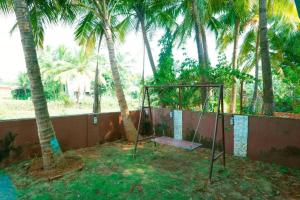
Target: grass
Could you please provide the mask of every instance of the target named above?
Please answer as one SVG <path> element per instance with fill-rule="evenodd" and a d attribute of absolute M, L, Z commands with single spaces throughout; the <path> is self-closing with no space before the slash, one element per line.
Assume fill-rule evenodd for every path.
<path fill-rule="evenodd" d="M 300 171 L 269 164 L 242 159 L 228 156 L 227 161 L 227 168 L 224 170 L 221 164 L 217 163 L 214 170 L 214 183 L 211 185 L 207 183 L 210 150 L 201 149 L 192 152 L 161 145 L 156 148 L 150 143 L 140 147 L 136 159 L 132 159 L 132 146 L 124 143 L 111 143 L 96 147 L 83 149 L 66 153 L 71 154 L 77 153 L 82 156 L 85 166 L 83 170 L 66 174 L 63 178 L 49 182 L 37 179 L 32 177 L 27 174 L 23 166 L 30 161 L 25 161 L 9 166 L 3 170 L 9 174 L 16 186 L 19 199 L 89 199 L 190 199 L 300 199 Z"/>
<path fill-rule="evenodd" d="M 0 98 L 0 120 L 11 119 L 30 118 L 34 118 L 34 110 L 33 105 L 31 100 L 22 100 L 4 99 Z M 55 116 L 72 115 L 80 114 L 91 113 L 93 108 L 93 101 L 92 97 L 86 97 L 79 105 L 72 101 L 65 103 L 62 101 L 48 101 L 48 109 L 51 116 Z M 102 112 L 114 112 L 119 111 L 119 108 L 116 97 L 110 96 L 104 96 L 102 99 Z M 138 100 L 134 99 L 128 98 L 128 105 L 130 109 L 137 109 L 138 105 Z"/>

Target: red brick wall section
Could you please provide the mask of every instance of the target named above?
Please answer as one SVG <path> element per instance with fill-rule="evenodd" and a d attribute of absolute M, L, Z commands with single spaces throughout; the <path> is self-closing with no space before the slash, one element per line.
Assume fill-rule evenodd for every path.
<path fill-rule="evenodd" d="M 53 124 L 56 134 L 58 140 L 61 146 L 63 151 L 69 150 L 72 149 L 77 149 L 87 147 L 88 143 L 88 125 L 92 122 L 87 120 L 89 120 L 89 116 L 87 115 L 79 115 L 77 116 L 61 117 L 57 117 L 52 119 Z"/>
<path fill-rule="evenodd" d="M 249 159 L 259 160 L 268 162 L 272 162 L 283 165 L 291 167 L 295 167 L 300 168 L 300 120 L 295 119 L 291 119 L 271 117 L 262 117 L 250 116 L 249 119 L 248 151 Z"/>
<path fill-rule="evenodd" d="M 7 132 L 12 132 L 13 134 L 17 134 L 17 136 L 15 140 L 15 146 L 21 146 L 22 148 L 22 154 L 20 155 L 20 159 L 24 159 L 30 157 L 40 154 L 40 150 L 39 143 L 35 121 L 34 119 L 26 119 L 22 120 L 0 121 L 0 138 L 2 139 Z"/>

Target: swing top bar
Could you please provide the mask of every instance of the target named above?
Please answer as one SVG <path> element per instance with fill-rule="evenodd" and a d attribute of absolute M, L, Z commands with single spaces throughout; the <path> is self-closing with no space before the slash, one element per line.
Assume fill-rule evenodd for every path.
<path fill-rule="evenodd" d="M 148 88 L 171 88 L 186 87 L 212 87 L 219 88 L 223 87 L 223 84 L 199 84 L 187 85 L 181 84 L 177 85 L 173 84 L 175 85 L 146 85 L 143 87 Z"/>

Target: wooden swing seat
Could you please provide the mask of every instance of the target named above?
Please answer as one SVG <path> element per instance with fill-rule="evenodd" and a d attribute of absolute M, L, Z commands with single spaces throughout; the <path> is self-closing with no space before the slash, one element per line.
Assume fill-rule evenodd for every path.
<path fill-rule="evenodd" d="M 187 141 L 175 139 L 170 137 L 163 136 L 161 137 L 157 137 L 150 140 L 152 141 L 161 144 L 172 146 L 179 148 L 186 149 L 184 150 L 189 150 L 191 151 L 200 147 L 202 146 L 200 145 L 202 144 L 198 143 Z"/>

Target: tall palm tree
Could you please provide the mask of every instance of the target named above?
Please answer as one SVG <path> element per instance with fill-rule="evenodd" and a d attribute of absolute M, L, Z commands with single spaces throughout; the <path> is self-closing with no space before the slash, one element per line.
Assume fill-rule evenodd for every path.
<path fill-rule="evenodd" d="M 250 19 L 251 21 L 252 14 L 250 9 L 251 7 L 250 0 L 241 0 L 237 1 L 231 0 L 226 3 L 223 9 L 219 18 L 221 22 L 222 22 L 224 26 L 218 39 L 219 46 L 224 50 L 228 44 L 233 43 L 232 65 L 233 70 L 238 68 L 238 54 L 239 54 L 238 50 L 240 37 L 242 32 L 247 26 Z M 236 106 L 237 88 L 236 79 L 237 78 L 233 77 L 233 82 L 231 90 L 230 112 L 235 114 L 236 110 Z"/>
<path fill-rule="evenodd" d="M 194 20 L 195 34 L 195 40 L 196 38 L 198 57 L 199 65 L 203 67 L 203 68 L 207 67 L 207 63 L 205 54 L 204 49 L 203 42 L 203 38 L 201 33 L 202 27 L 200 17 L 200 13 L 197 0 L 192 0 L 191 10 L 192 16 L 193 22 Z M 201 82 L 206 82 L 206 80 L 205 76 L 202 76 L 201 78 Z"/>
<path fill-rule="evenodd" d="M 270 39 L 270 47 L 271 51 L 270 58 L 273 69 L 280 73 L 281 69 L 280 65 L 285 59 L 283 55 L 284 47 L 281 45 L 286 43 L 284 42 L 278 42 L 282 39 L 287 41 L 289 37 L 294 35 L 298 29 L 299 19 L 297 15 L 296 9 L 293 1 L 289 0 L 273 0 L 269 2 L 268 8 L 272 11 L 268 12 L 269 24 L 270 30 L 268 34 Z M 251 112 L 254 113 L 256 112 L 256 105 L 258 94 L 258 82 L 259 76 L 258 78 L 260 63 L 259 65 L 260 59 L 260 45 L 259 22 L 259 3 L 252 3 L 251 9 L 252 17 L 249 18 L 246 29 L 244 28 L 240 50 L 239 57 L 239 65 L 243 67 L 243 71 L 248 72 L 255 68 L 255 79 L 253 91 L 253 96 L 249 107 Z"/>
<path fill-rule="evenodd" d="M 176 24 L 176 15 L 174 9 L 174 4 L 177 4 L 172 0 L 161 1 L 159 0 L 122 0 L 123 7 L 122 5 L 120 12 L 130 20 L 131 26 L 137 30 L 141 29 L 144 45 L 146 49 L 149 61 L 153 74 L 156 72 L 156 68 L 149 40 L 149 34 L 151 31 L 155 31 L 155 29 L 160 28 L 165 29 L 166 31 Z"/>
<path fill-rule="evenodd" d="M 94 87 L 94 96 L 93 109 L 93 113 L 97 113 L 101 112 L 101 95 L 100 97 L 98 96 L 102 94 L 99 94 L 99 57 L 98 59 L 101 44 L 103 35 L 100 35 L 98 46 L 97 54 L 96 68 L 95 72 Z"/>
<path fill-rule="evenodd" d="M 151 20 L 147 19 L 153 15 L 153 10 L 151 10 L 152 5 L 155 1 L 147 0 L 127 0 L 122 2 L 124 4 L 122 8 L 123 14 L 127 16 L 130 21 L 131 19 L 131 24 L 133 24 L 138 31 L 139 26 L 140 28 L 142 33 L 144 44 L 146 48 L 149 61 L 152 71 L 154 75 L 156 71 L 156 68 L 148 36 L 149 29 L 151 25 L 149 22 Z"/>
<path fill-rule="evenodd" d="M 268 35 L 267 20 L 267 4 L 266 0 L 259 0 L 259 27 L 260 37 L 261 59 L 262 66 L 263 86 L 263 113 L 266 115 L 273 115 L 274 103 L 273 87 L 272 82 L 272 76 L 270 60 L 269 45 L 268 38 L 267 33 Z"/>
<path fill-rule="evenodd" d="M 250 111 L 253 113 L 257 112 L 256 111 L 256 104 L 258 96 L 258 89 L 259 67 L 259 51 L 260 35 L 258 30 L 257 33 L 255 47 L 255 79 L 253 91 L 253 96 L 250 105 Z"/>
<path fill-rule="evenodd" d="M 205 31 L 203 24 L 201 11 L 201 7 L 203 2 L 199 0 L 185 0 L 175 1 L 175 0 L 168 3 L 172 6 L 166 5 L 168 10 L 172 10 L 170 15 L 175 19 L 179 18 L 180 23 L 175 23 L 175 35 L 179 40 L 179 45 L 181 45 L 185 40 L 191 36 L 194 31 L 194 33 L 196 42 L 197 52 L 198 57 L 199 69 L 201 72 L 199 79 L 201 84 L 207 82 L 207 78 L 204 72 L 207 70 L 209 61 L 208 60 L 208 53 L 203 51 L 207 50 L 206 46 L 203 45 L 203 31 Z M 205 87 L 201 91 L 201 95 L 202 103 L 203 105 L 206 94 Z"/>
<path fill-rule="evenodd" d="M 122 86 L 118 65 L 115 53 L 114 39 L 119 30 L 119 36 L 124 37 L 124 33 L 122 30 L 128 29 L 129 24 L 128 20 L 120 20 L 120 13 L 117 12 L 119 7 L 122 6 L 121 2 L 116 0 L 105 0 L 101 1 L 93 0 L 89 1 L 85 0 L 78 0 L 74 1 L 71 1 L 64 4 L 65 8 L 73 8 L 79 10 L 80 14 L 82 17 L 77 26 L 75 34 L 76 37 L 81 34 L 85 35 L 89 35 L 90 41 L 94 44 L 98 35 L 99 38 L 101 31 L 104 34 L 108 51 L 110 63 L 114 84 L 119 105 L 124 126 L 126 133 L 126 137 L 128 141 L 134 141 L 137 134 L 137 131 L 129 115 L 129 111 Z"/>
<path fill-rule="evenodd" d="M 28 6 L 24 0 L 14 0 L 13 3 L 15 13 L 17 20 L 18 28 L 19 28 L 22 41 L 23 50 L 25 55 L 25 59 L 27 71 L 29 77 L 33 103 L 34 107 L 37 125 L 40 144 L 41 146 L 43 161 L 43 166 L 45 170 L 50 169 L 55 166 L 55 160 L 62 158 L 62 153 L 57 141 L 53 127 L 50 119 L 43 87 L 41 77 L 34 40 L 34 36 L 32 32 L 32 27 L 29 18 Z"/>

